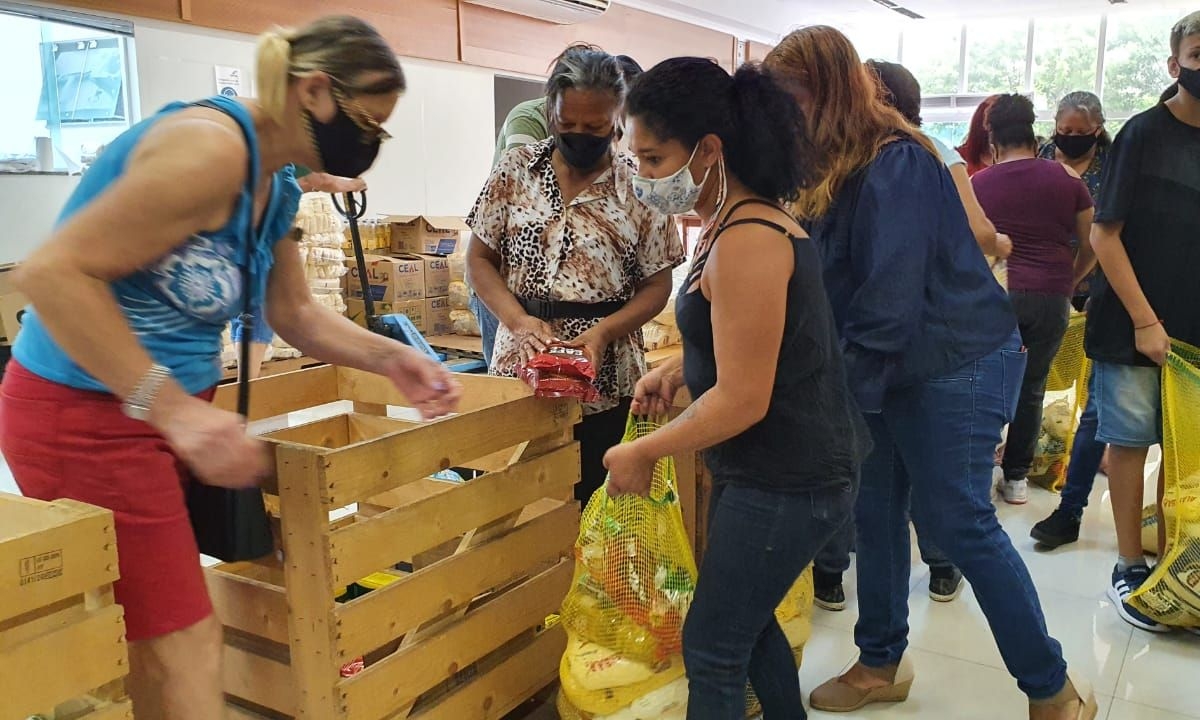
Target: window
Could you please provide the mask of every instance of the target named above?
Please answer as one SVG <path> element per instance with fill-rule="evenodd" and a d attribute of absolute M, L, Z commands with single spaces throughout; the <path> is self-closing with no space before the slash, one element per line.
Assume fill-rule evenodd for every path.
<path fill-rule="evenodd" d="M 962 27 L 957 25 L 929 25 L 919 24 L 905 30 L 903 35 L 902 62 L 921 84 L 924 95 L 945 95 L 959 92 L 962 42 Z"/>
<path fill-rule="evenodd" d="M 889 29 L 876 26 L 848 28 L 846 32 L 847 36 L 853 43 L 860 57 L 864 62 L 870 59 L 880 60 L 890 62 L 897 62 L 899 58 L 900 40 L 900 31 L 894 28 Z"/>
<path fill-rule="evenodd" d="M 1166 61 L 1170 53 L 1169 39 L 1171 28 L 1179 20 L 1182 12 L 1168 15 L 1115 15 L 1109 19 L 1105 55 L 1103 92 L 1102 96 L 1106 112 L 1111 117 L 1121 117 L 1140 112 L 1155 105 L 1160 95 L 1171 83 Z"/>
<path fill-rule="evenodd" d="M 1054 114 L 1059 100 L 1073 91 L 1096 91 L 1097 67 L 1101 20 L 1093 16 L 1080 18 L 1053 18 L 1036 21 L 1034 37 L 1034 57 L 1033 78 L 1036 104 L 1038 109 Z"/>
<path fill-rule="evenodd" d="M 1029 24 L 1027 20 L 1003 20 L 972 24 L 967 27 L 966 76 L 966 92 L 970 94 L 984 94 L 1017 93 L 1026 91 L 1026 74 Z"/>
<path fill-rule="evenodd" d="M 0 105 L 0 170 L 19 171 L 37 170 L 37 138 L 49 138 L 54 148 L 52 169 L 56 171 L 78 171 L 89 165 L 98 150 L 137 121 L 137 104 L 132 92 L 131 71 L 132 26 L 127 23 L 65 11 L 0 2 L 0 62 L 10 69 Z"/>
<path fill-rule="evenodd" d="M 931 136 L 936 138 L 951 148 L 960 146 L 964 141 L 969 129 L 969 122 L 927 122 L 922 127 L 922 131 Z"/>

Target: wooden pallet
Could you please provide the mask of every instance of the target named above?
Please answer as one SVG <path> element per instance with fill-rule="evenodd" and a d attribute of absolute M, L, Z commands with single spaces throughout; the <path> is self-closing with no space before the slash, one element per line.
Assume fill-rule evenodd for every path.
<path fill-rule="evenodd" d="M 39 714 L 49 720 L 132 720 L 132 707 L 124 697 L 124 680 L 128 667 L 122 608 L 114 603 L 111 584 L 118 578 L 117 553 L 111 512 L 67 499 L 48 503 L 0 493 L 0 717 L 22 719 Z"/>
<path fill-rule="evenodd" d="M 571 434 L 582 413 L 575 401 L 536 399 L 521 381 L 463 374 L 465 397 L 460 415 L 429 424 L 386 418 L 386 407 L 407 404 L 386 379 L 343 368 L 327 366 L 254 381 L 249 419 L 262 419 L 346 399 L 362 410 L 264 435 L 275 447 L 276 474 L 265 490 L 278 496 L 283 560 L 219 565 L 208 570 L 209 591 L 226 628 L 225 689 L 232 702 L 267 715 L 323 720 L 380 720 L 398 718 L 437 720 L 490 720 L 501 717 L 553 681 L 566 640 L 561 628 L 543 629 L 546 617 L 557 611 L 571 581 L 579 511 L 571 496 L 579 477 L 579 450 Z M 400 580 L 348 602 L 334 602 L 348 585 L 383 570 Z M 466 468 L 484 473 L 465 484 L 428 478 L 446 468 Z M 352 677 L 340 677 L 341 668 L 362 657 L 367 668 Z M 358 513 L 331 524 L 330 511 L 356 504 Z M 216 403 L 228 407 L 234 400 L 233 388 L 221 388 Z"/>

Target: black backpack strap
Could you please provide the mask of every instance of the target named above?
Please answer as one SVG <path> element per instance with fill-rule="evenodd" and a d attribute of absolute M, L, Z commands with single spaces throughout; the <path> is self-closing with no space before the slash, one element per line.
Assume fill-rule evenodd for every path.
<path fill-rule="evenodd" d="M 250 201 L 250 207 L 243 230 L 244 246 L 243 261 L 241 267 L 243 294 L 242 312 L 239 317 L 242 327 L 242 338 L 239 348 L 239 360 L 237 412 L 244 417 L 248 417 L 249 405 L 249 380 L 250 346 L 255 324 L 255 318 L 253 314 L 251 265 L 255 241 L 254 232 L 254 208 L 253 203 L 257 170 L 257 165 L 247 137 L 247 145 L 250 156 L 248 162 L 248 175 L 245 191 Z M 214 110 L 233 117 L 228 110 L 209 100 L 193 102 L 194 106 Z"/>

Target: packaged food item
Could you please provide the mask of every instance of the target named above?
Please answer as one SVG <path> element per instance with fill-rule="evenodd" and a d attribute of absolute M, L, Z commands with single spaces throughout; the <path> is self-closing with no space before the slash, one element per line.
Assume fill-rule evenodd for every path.
<path fill-rule="evenodd" d="M 597 402 L 601 396 L 593 381 L 596 376 L 596 370 L 582 349 L 556 344 L 535 356 L 525 365 L 518 367 L 517 373 L 535 392 L 537 397 L 560 398 L 576 398 L 584 402 Z"/>

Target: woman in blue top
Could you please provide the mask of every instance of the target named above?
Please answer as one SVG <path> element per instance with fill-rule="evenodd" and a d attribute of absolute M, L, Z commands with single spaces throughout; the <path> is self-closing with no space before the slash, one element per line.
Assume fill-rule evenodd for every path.
<path fill-rule="evenodd" d="M 40 499 L 73 498 L 113 510 L 120 561 L 116 598 L 124 606 L 130 657 L 129 689 L 138 717 L 209 720 L 223 716 L 220 670 L 222 631 L 212 612 L 184 502 L 184 487 L 190 477 L 217 486 L 251 487 L 269 470 L 266 446 L 247 436 L 242 418 L 207 403 L 219 378 L 220 335 L 249 292 L 252 309 L 271 308 L 270 324 L 290 343 L 311 357 L 385 375 L 429 418 L 454 410 L 458 388 L 441 366 L 399 343 L 368 333 L 312 301 L 296 248 L 280 240 L 290 233 L 299 197 L 292 163 L 354 178 L 370 167 L 387 133 L 382 129 L 406 85 L 394 53 L 374 29 L 356 18 L 324 18 L 296 32 L 278 31 L 263 36 L 258 49 L 258 101 L 213 98 L 197 105 L 175 104 L 132 128 L 110 145 L 70 198 L 51 240 L 17 272 L 17 286 L 33 300 L 1 390 L 0 447 L 23 493 Z"/>
<path fill-rule="evenodd" d="M 1089 690 L 1069 680 L 1060 645 L 1050 637 L 1030 575 L 1000 525 L 991 499 L 993 456 L 1003 425 L 1012 418 L 1025 361 L 1012 309 L 978 249 L 951 177 L 932 145 L 894 109 L 887 107 L 849 40 L 834 28 L 814 26 L 791 33 L 767 56 L 766 66 L 784 79 L 809 120 L 809 137 L 823 153 L 817 160 L 817 181 L 803 190 L 794 209 L 812 222 L 811 234 L 822 254 L 825 284 L 834 312 L 850 383 L 874 438 L 874 450 L 863 466 L 860 494 L 856 504 L 859 619 L 854 634 L 861 658 L 846 674 L 828 681 L 811 694 L 814 709 L 848 713 L 871 703 L 905 701 L 914 676 L 906 654 L 910 561 L 907 498 L 918 530 L 943 551 L 968 579 L 993 629 L 1005 663 L 1029 699 L 1032 720 L 1092 720 L 1097 706 Z"/>

